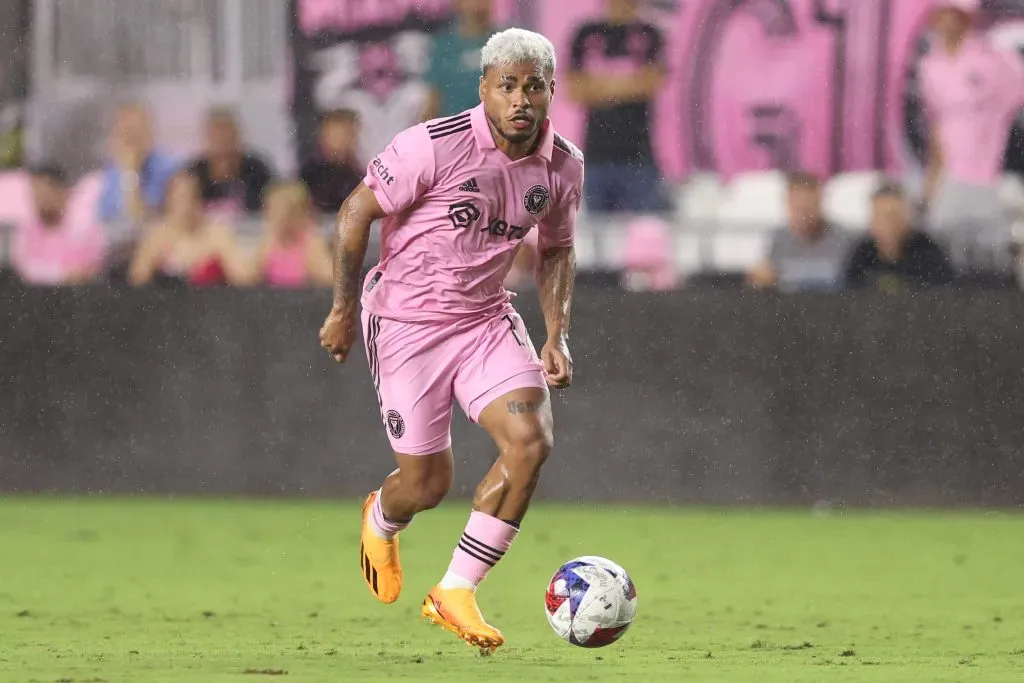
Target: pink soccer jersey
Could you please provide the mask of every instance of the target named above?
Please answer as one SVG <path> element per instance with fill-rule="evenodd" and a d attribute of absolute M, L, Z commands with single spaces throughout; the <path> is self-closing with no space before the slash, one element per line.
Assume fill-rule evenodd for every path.
<path fill-rule="evenodd" d="M 578 149 L 555 133 L 549 119 L 542 124 L 541 138 L 535 153 L 513 162 L 496 147 L 481 105 L 457 115 L 420 124 L 399 133 L 385 150 L 370 162 L 364 181 L 387 214 L 382 223 L 380 262 L 368 275 L 363 288 L 362 307 L 380 317 L 404 321 L 428 321 L 491 313 L 506 307 L 512 295 L 502 286 L 521 241 L 532 230 L 537 230 L 540 249 L 573 245 L 575 220 L 582 194 L 583 158 Z"/>
<path fill-rule="evenodd" d="M 958 181 L 973 184 L 987 185 L 995 181 L 1001 172 L 1004 152 L 1013 120 L 1024 104 L 1024 66 L 1016 53 L 999 51 L 977 37 L 973 37 L 953 56 L 937 46 L 922 60 L 921 69 L 922 86 L 929 119 L 936 128 L 943 148 L 949 177 Z"/>

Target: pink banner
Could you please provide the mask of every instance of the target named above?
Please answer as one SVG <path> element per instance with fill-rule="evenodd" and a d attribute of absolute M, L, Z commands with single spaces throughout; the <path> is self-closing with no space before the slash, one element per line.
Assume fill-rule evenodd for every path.
<path fill-rule="evenodd" d="M 665 4 L 674 8 L 654 11 L 647 17 L 665 32 L 663 62 L 670 76 L 655 106 L 652 136 L 659 165 L 666 176 L 677 179 L 696 169 L 713 169 L 727 176 L 742 171 L 796 165 L 828 175 L 837 171 L 882 168 L 893 172 L 901 170 L 911 145 L 907 133 L 917 117 L 915 73 L 926 35 L 930 2 L 911 0 L 749 0 L 742 2 L 690 0 Z M 537 29 L 552 39 L 559 50 L 561 79 L 569 69 L 572 39 L 579 24 L 600 17 L 605 0 L 574 0 L 537 16 Z M 584 113 L 569 100 L 563 87 L 552 114 L 559 128 L 572 140 L 583 141 Z M 1024 0 L 1003 0 L 985 19 L 993 31 L 1024 19 Z"/>
<path fill-rule="evenodd" d="M 308 36 L 324 33 L 353 34 L 368 29 L 399 26 L 411 19 L 421 22 L 440 19 L 452 15 L 452 0 L 296 0 L 298 24 L 303 33 Z M 495 0 L 494 9 L 497 20 L 503 23 L 515 14 L 516 0 Z"/>

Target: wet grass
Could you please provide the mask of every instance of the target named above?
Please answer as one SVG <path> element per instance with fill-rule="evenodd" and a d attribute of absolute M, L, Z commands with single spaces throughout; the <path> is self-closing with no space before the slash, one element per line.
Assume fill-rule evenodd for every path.
<path fill-rule="evenodd" d="M 852 513 L 824 516 L 801 512 L 538 506 L 513 549 L 481 589 L 481 607 L 510 640 L 508 646 L 487 659 L 417 619 L 419 601 L 443 571 L 468 511 L 456 500 L 417 520 L 403 538 L 407 591 L 394 606 L 378 606 L 358 580 L 357 503 L 17 497 L 0 500 L 0 681 L 40 682 L 399 681 L 435 682 L 694 681 L 710 682 L 817 681 L 1018 681 L 1024 676 L 1024 517 L 992 513 Z M 640 600 L 638 620 L 624 639 L 604 650 L 576 649 L 553 636 L 543 616 L 543 590 L 559 563 L 581 554 L 603 554 L 623 564 L 635 578 Z"/>

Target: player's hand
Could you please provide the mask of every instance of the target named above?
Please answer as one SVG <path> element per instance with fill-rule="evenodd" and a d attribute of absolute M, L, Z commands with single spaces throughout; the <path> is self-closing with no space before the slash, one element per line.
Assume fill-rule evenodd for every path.
<path fill-rule="evenodd" d="M 562 388 L 571 386 L 573 366 L 571 357 L 565 339 L 560 337 L 556 339 L 549 339 L 542 348 L 541 357 L 545 370 L 547 384 L 554 388 Z"/>
<path fill-rule="evenodd" d="M 319 333 L 321 345 L 337 362 L 341 363 L 345 361 L 353 342 L 355 331 L 354 316 L 350 310 L 332 308 Z"/>

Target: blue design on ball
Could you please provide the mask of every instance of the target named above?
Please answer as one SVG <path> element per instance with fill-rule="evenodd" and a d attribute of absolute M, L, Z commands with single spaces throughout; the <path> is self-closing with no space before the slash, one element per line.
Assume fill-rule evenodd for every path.
<path fill-rule="evenodd" d="M 581 576 L 574 571 L 575 568 L 586 566 L 593 566 L 585 562 L 569 562 L 560 569 L 558 573 L 558 578 L 564 580 L 568 592 L 570 607 L 570 616 L 574 618 L 583 598 L 591 585 Z"/>

